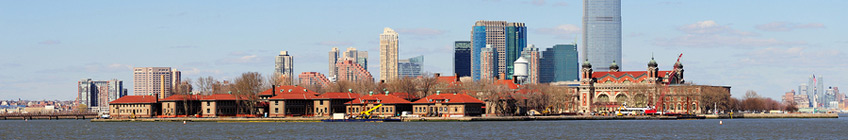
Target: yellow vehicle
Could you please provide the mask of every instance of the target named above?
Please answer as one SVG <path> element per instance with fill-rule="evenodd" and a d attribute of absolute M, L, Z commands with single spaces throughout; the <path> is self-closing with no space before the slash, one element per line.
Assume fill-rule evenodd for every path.
<path fill-rule="evenodd" d="M 368 110 L 360 112 L 359 116 L 362 118 L 368 119 L 372 118 L 371 116 L 371 112 L 372 112 L 383 105 L 384 104 L 379 104 L 375 106 Z"/>

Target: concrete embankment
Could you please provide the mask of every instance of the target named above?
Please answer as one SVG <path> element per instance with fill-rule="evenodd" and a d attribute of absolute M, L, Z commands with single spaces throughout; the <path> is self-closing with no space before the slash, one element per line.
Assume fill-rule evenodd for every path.
<path fill-rule="evenodd" d="M 509 116 L 487 117 L 424 117 L 402 118 L 391 118 L 394 119 L 400 119 L 405 122 L 428 122 L 451 121 L 533 121 L 556 120 L 669 120 L 692 119 L 730 119 L 731 115 L 699 115 L 697 116 L 680 117 L 676 116 Z M 185 121 L 190 122 L 321 122 L 322 119 L 328 119 L 328 117 L 289 117 L 285 118 L 150 118 L 128 119 L 92 119 L 91 122 L 181 122 Z M 732 119 L 753 118 L 838 118 L 838 114 L 825 114 L 820 114 L 733 114 Z"/>
<path fill-rule="evenodd" d="M 789 113 L 787 114 L 733 114 L 732 116 L 728 114 L 716 115 L 704 115 L 706 119 L 730 119 L 757 118 L 839 118 L 838 114 L 834 113 L 818 113 L 814 114 L 810 113 Z"/>

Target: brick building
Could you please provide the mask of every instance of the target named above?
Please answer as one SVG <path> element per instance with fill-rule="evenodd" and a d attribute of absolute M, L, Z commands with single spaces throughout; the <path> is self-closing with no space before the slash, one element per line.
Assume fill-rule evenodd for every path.
<path fill-rule="evenodd" d="M 398 116 L 403 111 L 412 111 L 412 107 L 411 102 L 394 95 L 388 94 L 375 94 L 373 95 L 367 95 L 357 98 L 345 103 L 346 107 L 346 113 L 349 115 L 359 115 L 361 111 L 366 111 L 378 105 L 382 104 L 382 106 L 372 111 L 371 114 L 373 116 L 390 117 L 388 116 Z"/>
<path fill-rule="evenodd" d="M 155 117 L 158 108 L 157 99 L 155 96 L 139 95 L 134 96 L 125 96 L 121 98 L 115 100 L 109 103 L 110 109 L 110 116 L 116 118 L 132 118 L 139 117 L 144 118 Z"/>

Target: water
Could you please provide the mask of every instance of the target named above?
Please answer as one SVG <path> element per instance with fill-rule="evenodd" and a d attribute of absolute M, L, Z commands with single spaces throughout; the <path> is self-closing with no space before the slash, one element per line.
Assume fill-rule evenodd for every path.
<path fill-rule="evenodd" d="M 590 120 L 568 121 L 521 121 L 499 122 L 400 122 L 366 123 L 341 122 L 335 123 L 236 123 L 190 122 L 184 125 L 180 122 L 107 122 L 93 123 L 86 120 L 31 120 L 27 122 L 20 120 L 8 120 L 0 121 L 0 139 L 169 139 L 424 139 L 443 138 L 466 139 L 848 139 L 848 116 L 844 115 L 837 119 L 741 119 L 701 120 Z M 724 125 L 719 125 L 719 121 L 723 121 Z"/>

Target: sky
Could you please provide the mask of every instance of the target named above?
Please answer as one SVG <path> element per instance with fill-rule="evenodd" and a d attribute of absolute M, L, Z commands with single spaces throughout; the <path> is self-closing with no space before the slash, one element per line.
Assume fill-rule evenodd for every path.
<path fill-rule="evenodd" d="M 453 42 L 470 40 L 471 27 L 477 20 L 499 20 L 525 23 L 528 29 L 528 42 L 543 50 L 557 44 L 580 43 L 582 20 L 582 0 L 536 0 L 518 1 L 496 0 L 360 1 L 314 1 L 0 1 L 0 100 L 16 99 L 41 100 L 74 100 L 77 95 L 77 81 L 89 78 L 96 80 L 120 79 L 132 94 L 132 67 L 171 67 L 182 71 L 183 79 L 211 76 L 221 79 L 230 79 L 244 72 L 259 72 L 266 75 L 273 73 L 275 56 L 281 51 L 288 51 L 294 58 L 295 72 L 328 72 L 327 53 L 332 47 L 353 48 L 369 51 L 369 71 L 379 77 L 379 35 L 386 26 L 399 32 L 399 54 L 400 60 L 424 54 L 424 71 L 431 73 L 452 73 Z M 753 90 L 764 96 L 777 99 L 786 92 L 795 89 L 815 73 L 827 87 L 847 85 L 845 76 L 848 40 L 844 34 L 848 1 L 777 1 L 757 0 L 747 1 L 725 0 L 693 1 L 623 0 L 621 5 L 623 62 L 618 63 L 624 71 L 644 71 L 653 55 L 662 70 L 669 70 L 681 52 L 687 81 L 699 84 L 732 86 L 733 97 L 742 97 L 746 91 Z M 607 64 L 592 64 L 599 67 Z"/>

